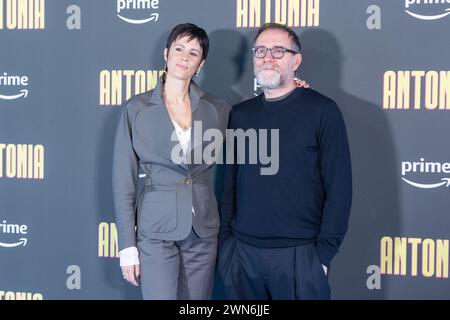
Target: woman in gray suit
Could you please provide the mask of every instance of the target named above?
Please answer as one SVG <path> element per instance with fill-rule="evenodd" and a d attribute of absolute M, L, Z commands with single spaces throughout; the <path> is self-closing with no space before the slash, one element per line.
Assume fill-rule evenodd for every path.
<path fill-rule="evenodd" d="M 154 90 L 132 97 L 123 105 L 123 111 L 116 133 L 113 158 L 113 191 L 120 252 L 120 261 L 123 277 L 137 287 L 139 282 L 144 299 L 211 299 L 215 266 L 219 216 L 213 188 L 212 163 L 197 158 L 193 161 L 193 155 L 204 150 L 203 132 L 209 129 L 220 130 L 224 138 L 228 117 L 229 107 L 225 101 L 203 92 L 191 79 L 202 68 L 208 53 L 209 41 L 206 32 L 194 24 L 187 23 L 176 26 L 169 35 L 164 53 L 166 72 Z M 143 191 L 137 195 L 139 171 L 145 174 Z M 180 155 L 186 162 L 174 161 L 174 155 Z"/>

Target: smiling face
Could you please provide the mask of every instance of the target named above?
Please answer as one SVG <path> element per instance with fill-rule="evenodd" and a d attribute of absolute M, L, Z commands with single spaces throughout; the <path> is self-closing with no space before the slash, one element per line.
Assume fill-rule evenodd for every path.
<path fill-rule="evenodd" d="M 263 89 L 275 89 L 282 88 L 293 83 L 294 79 L 294 75 L 301 62 L 301 54 L 294 54 L 287 52 L 284 55 L 281 59 L 276 59 L 272 57 L 271 52 L 267 51 L 265 58 L 253 58 L 254 66 L 254 72 L 259 84 L 261 85 Z M 280 29 L 267 29 L 259 35 L 255 42 L 255 48 L 262 46 L 270 49 L 277 46 L 286 48 L 292 50 L 292 41 L 287 32 Z"/>
<path fill-rule="evenodd" d="M 176 39 L 171 45 L 169 49 L 164 49 L 164 57 L 167 64 L 167 72 L 168 76 L 179 80 L 190 80 L 196 72 L 200 70 L 204 63 L 202 56 L 202 49 L 199 42 L 196 38 L 189 40 L 189 36 L 184 36 Z"/>

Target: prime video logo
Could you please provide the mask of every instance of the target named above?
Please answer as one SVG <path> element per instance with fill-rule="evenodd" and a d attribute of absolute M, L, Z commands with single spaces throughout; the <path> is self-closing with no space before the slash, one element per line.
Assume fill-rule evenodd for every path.
<path fill-rule="evenodd" d="M 152 21 L 157 22 L 159 17 L 159 12 L 151 12 L 159 9 L 159 0 L 117 0 L 117 16 L 124 21 L 128 23 L 135 24 L 143 24 Z M 125 17 L 122 12 L 125 10 L 129 13 L 132 9 L 135 12 L 140 12 L 145 11 L 143 18 L 135 18 Z"/>
<path fill-rule="evenodd" d="M 27 76 L 8 75 L 5 71 L 3 74 L 0 74 L 0 89 L 2 89 L 0 92 L 0 100 L 13 100 L 21 98 L 21 97 L 26 98 L 28 94 L 28 89 L 20 89 L 18 93 L 16 90 L 13 94 L 7 94 L 3 90 L 3 88 L 8 89 L 6 88 L 20 86 L 24 87 L 28 86 L 28 82 L 29 80 Z"/>
<path fill-rule="evenodd" d="M 28 225 L 9 224 L 6 220 L 3 220 L 0 224 L 0 235 L 4 235 L 2 234 L 8 235 L 10 234 L 15 235 L 22 236 L 22 238 L 18 239 L 20 241 L 8 242 L 4 242 L 0 241 L 0 247 L 8 247 L 6 248 L 21 246 L 25 246 L 27 243 L 27 238 L 23 237 L 23 236 L 27 234 Z"/>
<path fill-rule="evenodd" d="M 401 169 L 402 173 L 401 179 L 405 182 L 412 186 L 423 189 L 431 189 L 441 187 L 450 187 L 450 178 L 446 177 L 443 177 L 438 181 L 431 183 L 426 184 L 417 182 L 410 179 L 406 179 L 404 176 L 409 173 L 439 173 L 450 174 L 450 163 L 430 162 L 426 162 L 424 158 L 420 158 L 420 162 L 415 162 L 403 161 Z"/>
<path fill-rule="evenodd" d="M 450 0 L 405 0 L 405 12 L 415 18 L 422 20 L 438 20 L 450 15 Z M 417 13 L 416 9 L 419 4 L 422 8 L 424 4 L 425 5 L 437 5 L 439 4 L 449 4 L 449 7 L 442 10 L 442 12 L 434 14 L 430 14 L 426 15 Z"/>

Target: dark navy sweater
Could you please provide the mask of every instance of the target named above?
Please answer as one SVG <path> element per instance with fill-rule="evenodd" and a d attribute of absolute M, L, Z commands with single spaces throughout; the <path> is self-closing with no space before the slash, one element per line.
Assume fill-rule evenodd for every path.
<path fill-rule="evenodd" d="M 231 233 L 240 240 L 254 246 L 270 248 L 296 246 L 308 243 L 315 243 L 318 256 L 322 264 L 328 266 L 336 253 L 346 233 L 352 198 L 352 184 L 350 154 L 344 121 L 339 109 L 334 101 L 311 89 L 298 88 L 280 101 L 266 101 L 263 94 L 234 106 L 230 114 L 229 129 L 253 129 L 279 129 L 279 169 L 275 175 L 261 175 L 261 168 L 266 168 L 271 165 L 261 163 L 259 157 L 257 164 L 249 164 L 249 147 L 248 142 L 244 153 L 240 153 L 241 158 L 245 156 L 246 164 L 226 164 L 225 179 L 221 207 L 221 231 L 219 237 L 219 243 Z M 269 138 L 269 155 L 274 148 Z M 235 149 L 238 144 L 235 138 Z"/>

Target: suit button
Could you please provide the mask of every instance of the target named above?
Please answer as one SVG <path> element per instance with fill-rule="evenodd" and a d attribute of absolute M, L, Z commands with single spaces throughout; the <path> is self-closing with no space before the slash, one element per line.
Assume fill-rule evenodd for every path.
<path fill-rule="evenodd" d="M 183 183 L 187 185 L 191 183 L 189 182 L 191 182 L 189 178 L 185 177 L 184 177 L 182 181 Z"/>

